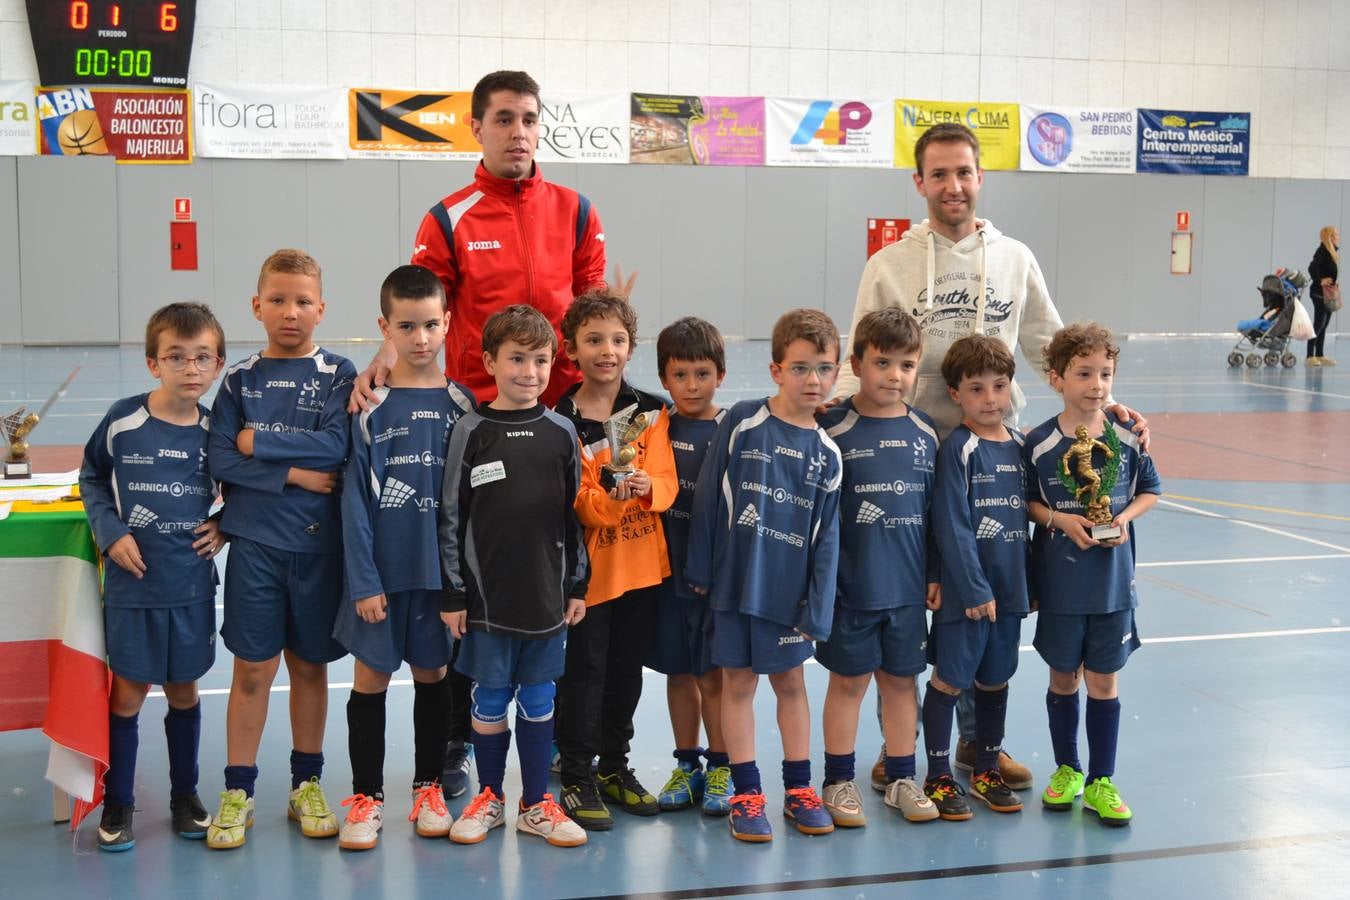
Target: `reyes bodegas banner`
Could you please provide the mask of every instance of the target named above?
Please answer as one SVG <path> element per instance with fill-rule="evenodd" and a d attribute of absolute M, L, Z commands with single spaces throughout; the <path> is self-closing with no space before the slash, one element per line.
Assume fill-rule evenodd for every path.
<path fill-rule="evenodd" d="M 0 81 L 0 156 L 31 156 L 37 153 L 36 111 L 33 82 L 25 80 L 13 81 Z"/>
<path fill-rule="evenodd" d="M 472 134 L 470 123 L 471 92 L 436 92 L 365 88 L 348 90 L 348 145 L 352 156 L 401 159 L 431 158 L 477 160 L 481 155 L 481 147 Z"/>
<path fill-rule="evenodd" d="M 766 164 L 777 166 L 893 167 L 894 125 L 891 100 L 863 99 L 791 99 L 767 98 L 765 102 L 767 121 Z"/>
<path fill-rule="evenodd" d="M 68 88 L 37 88 L 36 107 L 40 126 L 40 152 L 44 155 L 105 155 L 115 157 L 118 163 L 189 163 L 192 159 L 190 92 L 185 90 L 174 91 L 72 87 Z"/>
<path fill-rule="evenodd" d="M 965 125 L 973 130 L 980 141 L 980 165 L 985 170 L 1014 170 L 1019 168 L 1019 151 L 1021 144 L 1018 104 L 1005 104 L 962 102 L 943 102 L 923 100 L 901 99 L 895 101 L 895 166 L 903 168 L 915 168 L 914 144 L 925 131 L 939 123 L 954 122 Z"/>
<path fill-rule="evenodd" d="M 347 157 L 347 91 L 341 88 L 272 88 L 263 86 L 221 85 L 197 82 L 193 86 L 194 135 L 196 154 L 201 157 L 276 159 L 339 159 Z"/>
<path fill-rule="evenodd" d="M 594 163 L 629 163 L 630 99 L 627 94 L 570 94 L 546 92 L 541 97 L 539 132 L 536 159 L 541 162 Z"/>
<path fill-rule="evenodd" d="M 1135 173 L 1136 110 L 1130 109 L 1022 106 L 1020 112 L 1023 127 L 1022 170 L 1082 173 Z"/>
<path fill-rule="evenodd" d="M 1218 175 L 1247 175 L 1249 168 L 1251 115 L 1245 112 L 1210 112 L 1139 109 L 1138 143 L 1136 169 L 1140 173 L 1198 174 Z"/>
<path fill-rule="evenodd" d="M 630 162 L 638 164 L 655 164 L 763 166 L 765 152 L 764 101 L 763 97 L 737 97 L 641 94 L 633 93 L 630 102 Z"/>

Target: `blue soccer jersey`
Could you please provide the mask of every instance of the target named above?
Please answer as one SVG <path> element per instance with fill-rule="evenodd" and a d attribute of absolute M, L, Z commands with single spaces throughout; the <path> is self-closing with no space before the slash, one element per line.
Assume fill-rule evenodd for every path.
<path fill-rule="evenodd" d="M 1128 523 L 1129 540 L 1122 545 L 1081 550 L 1060 530 L 1037 529 L 1033 543 L 1033 585 L 1042 611 L 1063 614 L 1098 614 L 1136 608 L 1134 523 Z M 1040 425 L 1027 436 L 1024 454 L 1035 481 L 1030 496 L 1061 513 L 1084 514 L 1084 507 L 1059 477 L 1063 457 L 1076 439 L 1060 430 L 1057 416 Z M 1150 456 L 1139 451 L 1138 439 L 1125 424 L 1107 414 L 1107 424 L 1119 442 L 1120 459 L 1110 497 L 1112 514 L 1118 514 L 1140 493 L 1161 494 L 1161 483 Z M 1106 454 L 1099 446 L 1093 452 L 1092 467 L 1103 474 L 1109 468 Z M 1096 440 L 1107 443 L 1105 434 Z"/>
<path fill-rule="evenodd" d="M 929 577 L 928 518 L 938 444 L 935 427 L 927 415 L 910 407 L 906 416 L 879 418 L 860 415 L 849 399 L 820 416 L 821 425 L 838 446 L 843 459 L 843 478 L 840 501 L 840 551 L 837 600 L 841 607 L 867 611 L 924 604 Z"/>
<path fill-rule="evenodd" d="M 113 562 L 104 566 L 104 599 L 107 606 L 132 608 L 182 606 L 213 600 L 217 579 L 214 561 L 200 556 L 191 544 L 199 538 L 194 532 L 207 518 L 217 490 L 207 471 L 207 449 L 211 420 L 205 408 L 199 405 L 199 422 L 189 426 L 173 424 L 150 415 L 147 393 L 115 402 L 86 445 L 80 476 L 80 492 L 96 543 L 102 554 L 121 537 L 132 534 L 147 569 L 140 580 Z"/>
<path fill-rule="evenodd" d="M 999 442 L 981 439 L 963 425 L 954 429 L 939 449 L 932 506 L 932 528 L 941 559 L 942 606 L 934 615 L 935 623 L 963 619 L 966 610 L 996 600 L 998 613 L 1025 614 L 1029 611 L 1028 560 L 1027 478 L 1022 456 L 1022 435 L 1010 428 L 1011 440 Z"/>
<path fill-rule="evenodd" d="M 703 461 L 720 422 L 725 418 L 727 412 L 724 408 L 712 419 L 691 419 L 672 412 L 669 421 L 669 432 L 679 485 L 679 490 L 675 500 L 663 516 L 673 589 L 678 596 L 689 598 L 696 597 L 683 575 L 694 505 L 694 495 Z"/>
<path fill-rule="evenodd" d="M 708 590 L 713 610 L 744 613 L 800 630 L 818 641 L 828 638 L 831 629 L 836 588 L 839 532 L 838 509 L 842 467 L 839 450 L 823 429 L 794 426 L 772 415 L 766 400 L 739 401 L 720 423 L 698 479 L 684 576 L 691 585 Z"/>
<path fill-rule="evenodd" d="M 255 354 L 227 370 L 213 408 L 209 461 L 211 473 L 222 485 L 227 500 L 221 528 L 230 535 L 243 537 L 279 549 L 309 553 L 337 553 L 342 543 L 338 491 L 328 496 L 285 484 L 291 467 L 325 471 L 340 471 L 348 454 L 349 418 L 345 408 L 356 371 L 351 361 L 317 347 L 308 357 L 276 358 Z M 246 456 L 235 447 L 239 432 L 245 429 L 254 429 L 253 456 Z"/>
<path fill-rule="evenodd" d="M 352 417 L 351 446 L 341 504 L 344 543 L 345 599 L 353 602 L 382 593 L 441 589 L 441 562 L 437 536 L 439 507 L 448 445 L 454 423 L 476 406 L 472 393 L 452 380 L 445 388 L 380 388 L 378 405 Z"/>

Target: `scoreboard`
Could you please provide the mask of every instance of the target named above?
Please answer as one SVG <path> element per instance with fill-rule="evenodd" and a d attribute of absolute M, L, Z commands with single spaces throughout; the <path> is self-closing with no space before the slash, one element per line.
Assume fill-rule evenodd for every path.
<path fill-rule="evenodd" d="M 91 84 L 134 85 L 186 88 L 195 20 L 196 0 L 26 0 L 28 20 L 41 82 L 47 85 Z"/>

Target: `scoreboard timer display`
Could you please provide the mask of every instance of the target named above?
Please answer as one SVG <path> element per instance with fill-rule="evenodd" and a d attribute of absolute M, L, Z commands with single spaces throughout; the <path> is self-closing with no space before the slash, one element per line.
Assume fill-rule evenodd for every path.
<path fill-rule="evenodd" d="M 44 85 L 93 84 L 134 85 L 186 88 L 195 19 L 196 0 L 27 0 L 28 21 L 41 81 Z"/>

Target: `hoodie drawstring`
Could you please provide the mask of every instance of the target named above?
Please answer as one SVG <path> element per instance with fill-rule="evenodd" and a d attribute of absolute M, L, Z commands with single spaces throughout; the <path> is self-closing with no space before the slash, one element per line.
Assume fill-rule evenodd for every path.
<path fill-rule="evenodd" d="M 935 243 L 934 236 L 930 231 L 926 236 L 926 270 L 927 286 L 925 312 L 931 311 L 934 302 L 935 280 Z"/>
<path fill-rule="evenodd" d="M 985 230 L 981 227 L 977 232 L 979 236 L 981 247 L 980 282 L 979 293 L 976 299 L 976 313 L 973 334 L 983 334 L 985 317 L 987 280 L 987 242 Z M 932 252 L 930 243 L 930 272 L 932 267 Z M 930 273 L 930 281 L 932 277 Z"/>

